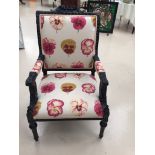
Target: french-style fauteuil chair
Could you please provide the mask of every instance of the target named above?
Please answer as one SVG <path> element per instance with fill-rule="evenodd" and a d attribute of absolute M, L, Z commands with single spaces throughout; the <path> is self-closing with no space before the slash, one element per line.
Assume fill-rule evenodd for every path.
<path fill-rule="evenodd" d="M 100 120 L 100 131 L 99 138 L 103 137 L 104 130 L 107 125 L 109 114 L 109 109 L 107 103 L 106 94 L 108 82 L 105 71 L 98 57 L 99 27 L 99 18 L 96 14 L 90 13 L 60 13 L 44 11 L 37 11 L 36 14 L 37 31 L 38 35 L 39 52 L 39 56 L 32 70 L 30 71 L 29 76 L 26 81 L 26 86 L 29 86 L 30 96 L 30 103 L 27 110 L 27 117 L 30 129 L 31 129 L 35 140 L 38 141 L 37 124 L 36 122 L 40 121 L 83 120 Z M 43 76 L 37 89 L 36 78 L 42 69 Z M 96 71 L 100 79 L 100 83 L 97 82 L 95 76 Z M 81 73 L 80 71 L 85 71 L 85 73 Z M 58 71 L 64 71 L 62 72 L 56 72 Z"/>

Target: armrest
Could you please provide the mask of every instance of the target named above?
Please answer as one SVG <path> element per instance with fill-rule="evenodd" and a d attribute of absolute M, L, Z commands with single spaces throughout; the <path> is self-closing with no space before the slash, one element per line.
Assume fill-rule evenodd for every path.
<path fill-rule="evenodd" d="M 95 69 L 98 74 L 99 78 L 101 79 L 99 80 L 103 82 L 101 83 L 104 83 L 106 85 L 110 84 L 109 83 L 106 76 L 106 73 L 102 64 L 98 56 L 96 55 L 93 57 Z"/>
<path fill-rule="evenodd" d="M 104 109 L 107 105 L 107 96 L 106 98 L 107 87 L 109 83 L 106 76 L 106 73 L 100 60 L 99 59 L 99 58 L 96 54 L 93 58 L 94 60 L 94 64 L 96 72 L 97 72 L 100 79 L 99 92 L 99 98 L 101 103 Z"/>
<path fill-rule="evenodd" d="M 28 78 L 26 80 L 26 86 L 30 86 L 33 85 L 36 79 L 42 68 L 44 59 L 44 55 L 39 55 L 38 59 L 37 60 L 29 74 Z"/>

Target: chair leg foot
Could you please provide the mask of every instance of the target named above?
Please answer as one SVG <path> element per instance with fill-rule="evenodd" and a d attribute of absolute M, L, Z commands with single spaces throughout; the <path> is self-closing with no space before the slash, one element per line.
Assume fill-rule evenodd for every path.
<path fill-rule="evenodd" d="M 105 128 L 102 128 L 101 126 L 99 137 L 101 140 L 103 137 Z"/>
<path fill-rule="evenodd" d="M 101 140 L 104 134 L 104 131 L 107 125 L 109 116 L 110 114 L 108 104 L 104 109 L 104 116 L 102 120 L 100 122 L 100 130 L 99 137 Z"/>
<path fill-rule="evenodd" d="M 104 131 L 107 125 L 108 124 L 103 121 L 101 121 L 100 124 L 100 130 L 99 137 L 101 140 L 104 134 Z"/>
<path fill-rule="evenodd" d="M 35 120 L 33 119 L 32 112 L 32 108 L 28 107 L 27 114 L 27 119 L 29 124 L 29 128 L 32 130 L 33 136 L 35 141 L 38 141 L 39 138 L 37 130 L 37 124 Z"/>
<path fill-rule="evenodd" d="M 34 135 L 34 140 L 37 141 L 39 140 L 39 137 L 37 132 L 37 128 L 33 128 L 35 129 L 32 129 L 33 137 Z"/>
<path fill-rule="evenodd" d="M 31 123 L 30 123 L 29 127 L 32 131 L 33 135 L 35 141 L 38 141 L 39 138 L 37 130 L 37 123 L 35 122 Z"/>

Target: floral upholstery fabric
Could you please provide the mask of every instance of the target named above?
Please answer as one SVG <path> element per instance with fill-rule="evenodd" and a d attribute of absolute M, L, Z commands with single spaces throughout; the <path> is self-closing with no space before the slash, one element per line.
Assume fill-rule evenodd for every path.
<path fill-rule="evenodd" d="M 43 61 L 41 60 L 37 60 L 33 68 L 32 67 L 32 72 L 36 72 L 38 75 L 39 73 L 40 72 L 43 65 Z"/>
<path fill-rule="evenodd" d="M 104 72 L 104 69 L 102 64 L 101 61 L 95 61 L 95 68 L 97 72 L 97 73 L 102 72 Z"/>
<path fill-rule="evenodd" d="M 96 32 L 97 26 L 96 28 L 97 17 L 94 15 L 61 15 L 53 14 L 49 15 L 45 14 L 41 14 L 39 18 L 40 26 L 41 44 L 42 48 L 42 52 L 45 56 L 45 62 L 44 67 L 45 69 L 62 68 L 68 69 L 71 68 L 77 69 L 81 68 L 85 68 L 87 69 L 92 68 L 92 58 L 95 53 L 96 37 Z"/>
<path fill-rule="evenodd" d="M 49 119 L 80 118 L 98 118 L 103 117 L 104 114 L 99 100 L 98 97 L 98 88 L 97 83 L 95 77 L 89 74 L 81 73 L 82 74 L 70 73 L 57 73 L 53 74 L 50 74 L 46 76 L 43 77 L 39 86 L 39 88 L 38 95 L 39 93 L 38 101 L 34 107 L 33 116 L 36 119 Z"/>

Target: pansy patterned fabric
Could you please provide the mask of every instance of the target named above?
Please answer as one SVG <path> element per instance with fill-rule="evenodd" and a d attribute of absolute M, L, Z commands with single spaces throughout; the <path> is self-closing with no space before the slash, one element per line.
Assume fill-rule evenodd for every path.
<path fill-rule="evenodd" d="M 57 31 L 62 29 L 63 28 L 64 22 L 63 16 L 59 15 L 54 15 L 49 17 L 49 21 L 51 25 L 56 31 L 57 33 Z"/>
<path fill-rule="evenodd" d="M 95 68 L 97 72 L 97 73 L 102 72 L 104 72 L 104 69 L 102 64 L 101 61 L 95 61 Z"/>
<path fill-rule="evenodd" d="M 71 68 L 76 70 L 77 69 L 90 69 L 93 67 L 89 65 L 91 64 L 92 58 L 95 54 L 96 38 L 97 23 L 97 19 L 96 15 L 72 15 L 50 14 L 52 15 L 44 14 L 40 14 L 39 20 L 40 24 L 40 28 L 41 44 L 42 52 L 45 56 L 45 63 L 44 68 L 47 69 L 58 69 L 62 68 L 69 69 Z"/>
<path fill-rule="evenodd" d="M 86 24 L 86 20 L 84 16 L 73 16 L 72 18 L 71 16 L 71 21 L 73 24 L 74 29 L 78 30 L 78 31 L 82 29 L 83 29 Z"/>
<path fill-rule="evenodd" d="M 45 54 L 49 56 L 53 55 L 54 53 L 54 49 L 56 48 L 56 44 L 54 40 L 53 39 L 47 40 L 49 39 L 45 38 L 42 40 L 43 49 Z"/>
<path fill-rule="evenodd" d="M 99 100 L 98 96 L 99 92 L 98 91 L 99 89 L 95 78 L 92 77 L 92 75 L 84 73 L 52 73 L 54 74 L 50 74 L 43 77 L 39 86 L 38 93 L 38 101 L 34 109 L 34 118 L 37 119 L 48 119 L 79 118 L 99 118 L 103 117 L 103 114 L 102 107 Z"/>
<path fill-rule="evenodd" d="M 63 112 L 63 108 L 62 108 L 64 104 L 65 103 L 61 100 L 55 99 L 50 100 L 47 104 L 47 108 L 48 114 L 50 116 L 57 117 L 57 116 L 62 114 Z"/>

